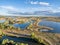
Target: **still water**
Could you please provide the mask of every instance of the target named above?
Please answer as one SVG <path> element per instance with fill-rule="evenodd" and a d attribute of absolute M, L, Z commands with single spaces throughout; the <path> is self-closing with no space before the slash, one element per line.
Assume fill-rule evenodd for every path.
<path fill-rule="evenodd" d="M 60 22 L 56 22 L 43 20 L 37 25 L 44 26 L 45 26 L 53 28 L 53 30 L 50 30 L 46 32 L 55 33 L 60 33 Z M 30 22 L 28 22 L 21 24 L 12 24 L 17 28 L 21 28 L 22 30 L 27 28 L 30 24 L 30 23 L 34 23 L 34 21 Z M 1 23 L 5 22 L 5 20 L 0 20 L 0 24 Z"/>
<path fill-rule="evenodd" d="M 12 40 L 15 42 L 26 43 L 30 45 L 39 45 L 41 44 L 37 44 L 39 43 L 33 39 L 29 38 L 21 37 L 15 37 L 7 36 L 3 36 L 2 39 L 0 39 L 1 42 L 3 39 L 7 39 Z"/>
<path fill-rule="evenodd" d="M 26 29 L 29 25 L 31 23 L 27 22 L 26 23 L 20 24 L 15 24 L 13 25 L 17 28 L 21 28 L 22 30 Z"/>
<path fill-rule="evenodd" d="M 37 25 L 44 26 L 45 26 L 53 28 L 53 30 L 49 30 L 48 32 L 55 33 L 60 33 L 60 22 L 56 22 L 50 21 L 42 21 Z"/>

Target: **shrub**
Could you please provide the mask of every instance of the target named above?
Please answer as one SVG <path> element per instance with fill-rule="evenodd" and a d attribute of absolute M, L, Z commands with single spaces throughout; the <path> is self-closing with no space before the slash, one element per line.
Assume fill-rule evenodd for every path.
<path fill-rule="evenodd" d="M 19 44 L 22 45 L 26 45 L 23 43 Z"/>
<path fill-rule="evenodd" d="M 15 42 L 12 40 L 5 39 L 3 40 L 1 45 L 29 45 L 24 43 Z"/>
<path fill-rule="evenodd" d="M 33 31 L 31 34 L 31 38 L 34 38 L 35 37 L 35 33 Z"/>

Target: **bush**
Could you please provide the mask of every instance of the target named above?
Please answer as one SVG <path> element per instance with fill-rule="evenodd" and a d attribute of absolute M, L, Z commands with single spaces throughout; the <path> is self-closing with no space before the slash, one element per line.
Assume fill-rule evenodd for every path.
<path fill-rule="evenodd" d="M 7 44 L 12 45 L 29 45 L 24 43 L 15 42 L 12 40 L 5 39 L 3 40 L 1 45 L 9 45 Z"/>
<path fill-rule="evenodd" d="M 23 43 L 19 44 L 22 45 L 26 45 Z"/>
<path fill-rule="evenodd" d="M 4 39 L 2 42 L 2 44 L 5 44 L 10 41 L 8 39 Z"/>
<path fill-rule="evenodd" d="M 31 38 L 34 38 L 35 37 L 35 33 L 33 31 L 31 34 Z"/>

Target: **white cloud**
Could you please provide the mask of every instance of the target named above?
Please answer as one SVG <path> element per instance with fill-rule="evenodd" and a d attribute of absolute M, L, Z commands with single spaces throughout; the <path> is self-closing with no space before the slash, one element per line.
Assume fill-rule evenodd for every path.
<path fill-rule="evenodd" d="M 40 2 L 36 1 L 34 2 L 32 1 L 29 3 L 33 4 L 37 4 L 45 6 L 50 6 L 50 3 L 46 2 Z"/>
<path fill-rule="evenodd" d="M 59 7 L 49 7 L 46 9 L 48 9 L 53 13 L 55 13 L 60 12 L 60 11 Z"/>
<path fill-rule="evenodd" d="M 13 12 L 11 11 L 20 12 L 20 9 L 16 8 L 12 6 L 0 6 L 0 14 L 3 15 L 12 15 L 8 13 L 10 11 Z"/>
<path fill-rule="evenodd" d="M 44 2 L 39 2 L 40 5 L 49 6 L 50 6 L 50 3 Z"/>
<path fill-rule="evenodd" d="M 0 8 L 8 10 L 11 10 L 14 11 L 12 10 L 17 11 L 17 9 L 12 6 L 0 6 Z"/>
<path fill-rule="evenodd" d="M 31 1 L 31 4 L 38 4 L 37 0 L 36 2 Z"/>

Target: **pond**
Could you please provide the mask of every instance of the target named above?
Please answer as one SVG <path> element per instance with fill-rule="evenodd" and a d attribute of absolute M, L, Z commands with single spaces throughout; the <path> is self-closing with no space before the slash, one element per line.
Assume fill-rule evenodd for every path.
<path fill-rule="evenodd" d="M 14 24 L 15 29 L 16 28 L 21 28 L 22 30 L 26 29 L 29 25 L 31 23 L 27 22 L 22 24 L 16 24 L 18 23 Z"/>
<path fill-rule="evenodd" d="M 50 30 L 46 32 L 56 33 L 60 33 L 60 22 L 56 22 L 50 21 L 43 21 L 45 20 L 41 21 L 38 25 L 43 26 L 45 26 L 53 28 L 53 30 Z"/>
<path fill-rule="evenodd" d="M 0 39 L 1 42 L 3 39 L 7 39 L 12 40 L 16 42 L 24 43 L 28 43 L 30 45 L 39 45 L 41 44 L 37 44 L 39 43 L 31 38 L 19 37 L 15 37 L 7 36 L 3 36 L 2 39 Z"/>
<path fill-rule="evenodd" d="M 2 23 L 6 21 L 7 20 L 0 20 L 0 23 Z"/>
<path fill-rule="evenodd" d="M 16 28 L 21 28 L 23 30 L 27 28 L 30 24 L 30 22 L 26 22 L 21 24 L 16 23 L 12 25 Z M 7 20 L 0 20 L 0 23 L 3 23 Z"/>

